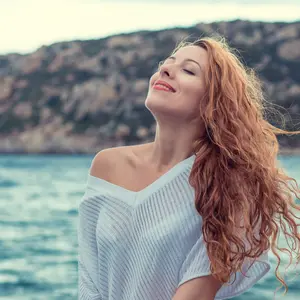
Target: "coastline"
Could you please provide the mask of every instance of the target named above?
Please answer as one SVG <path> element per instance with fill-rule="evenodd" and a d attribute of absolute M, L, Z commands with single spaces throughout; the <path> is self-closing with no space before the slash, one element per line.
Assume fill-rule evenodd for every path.
<path fill-rule="evenodd" d="M 81 149 L 77 149 L 73 151 L 71 151 L 68 149 L 57 151 L 50 151 L 52 150 L 46 151 L 30 151 L 30 152 L 19 149 L 15 151 L 5 151 L 4 149 L 0 149 L 0 155 L 43 155 L 41 156 L 48 155 L 58 155 L 63 156 L 61 155 L 71 156 L 69 155 L 76 156 L 87 156 L 94 155 L 104 147 L 97 147 L 94 149 L 89 149 L 93 151 L 85 151 L 85 149 L 79 150 Z M 278 153 L 279 156 L 300 156 L 300 148 L 286 148 L 280 147 Z M 112 145 L 108 146 L 109 147 Z"/>
<path fill-rule="evenodd" d="M 278 155 L 289 156 L 300 156 L 300 148 L 279 148 L 279 150 Z"/>

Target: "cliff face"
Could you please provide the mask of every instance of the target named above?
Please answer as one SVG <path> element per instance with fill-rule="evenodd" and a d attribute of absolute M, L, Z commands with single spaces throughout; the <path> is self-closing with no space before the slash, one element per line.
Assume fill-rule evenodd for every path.
<path fill-rule="evenodd" d="M 177 28 L 152 32 L 148 31 L 110 37 L 96 40 L 64 42 L 42 47 L 35 52 L 27 55 L 11 54 L 0 57 L 0 152 L 67 152 L 94 153 L 103 148 L 125 144 L 146 142 L 153 139 L 155 128 L 154 119 L 144 105 L 148 87 L 148 82 L 158 63 L 168 55 L 179 40 L 188 35 L 198 37 L 216 31 L 227 37 L 231 45 L 239 49 L 244 61 L 247 65 L 256 69 L 263 81 L 267 99 L 288 109 L 288 113 L 292 116 L 294 125 L 299 124 L 300 101 L 300 23 L 270 23 L 235 21 L 207 24 L 199 24 L 190 28 Z M 300 147 L 300 137 L 278 137 L 283 147 L 296 148 Z M 299 126 L 286 128 L 295 131 Z"/>

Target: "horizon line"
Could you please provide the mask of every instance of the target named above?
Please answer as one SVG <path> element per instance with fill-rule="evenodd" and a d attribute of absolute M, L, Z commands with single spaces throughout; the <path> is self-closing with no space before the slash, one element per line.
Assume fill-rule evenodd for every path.
<path fill-rule="evenodd" d="M 244 22 L 255 23 L 276 24 L 280 23 L 287 24 L 294 24 L 300 22 L 300 18 L 292 21 L 278 20 L 273 21 L 257 20 L 242 18 L 235 18 L 235 19 L 208 21 L 199 22 L 189 25 L 179 25 L 169 26 L 163 27 L 159 29 L 155 28 L 143 28 L 135 30 L 130 30 L 121 32 L 117 32 L 106 35 L 100 36 L 102 35 L 91 37 L 83 38 L 77 37 L 79 38 L 74 38 L 62 40 L 58 40 L 48 44 L 43 44 L 31 50 L 27 51 L 14 51 L 14 50 L 7 52 L 0 52 L 0 56 L 18 55 L 23 56 L 29 55 L 35 52 L 44 47 L 50 47 L 59 44 L 63 43 L 78 42 L 82 42 L 94 40 L 102 40 L 111 38 L 116 36 L 125 35 L 129 35 L 138 33 L 143 32 L 157 32 L 175 29 L 179 28 L 186 29 L 194 27 L 200 24 L 208 24 L 219 23 L 223 22 L 230 23 L 238 21 Z"/>

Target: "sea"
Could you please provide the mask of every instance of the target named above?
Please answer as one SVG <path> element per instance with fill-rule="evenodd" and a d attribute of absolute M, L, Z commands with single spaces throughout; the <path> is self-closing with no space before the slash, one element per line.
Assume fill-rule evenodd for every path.
<path fill-rule="evenodd" d="M 65 300 L 78 299 L 77 233 L 78 215 L 78 206 L 83 196 L 88 173 L 93 157 L 89 155 L 26 155 L 6 154 L 0 156 L 0 299 L 25 300 L 51 300 L 58 299 Z M 240 300 L 258 300 L 275 299 L 300 300 L 300 284 L 299 265 L 292 264 L 284 275 L 285 268 L 288 264 L 288 255 L 283 255 L 279 252 L 285 267 L 279 269 L 289 288 L 287 294 L 283 295 L 284 290 L 274 274 L 277 263 L 276 256 L 271 253 L 270 258 L 272 267 L 268 274 L 242 295 L 231 299 Z M 280 156 L 279 160 L 290 176 L 295 178 L 300 186 L 300 156 Z M 284 237 L 280 236 L 282 245 L 287 246 Z"/>

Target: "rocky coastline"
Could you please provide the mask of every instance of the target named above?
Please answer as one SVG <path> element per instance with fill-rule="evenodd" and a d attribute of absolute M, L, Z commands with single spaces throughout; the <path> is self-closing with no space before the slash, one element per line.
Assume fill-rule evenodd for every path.
<path fill-rule="evenodd" d="M 13 53 L 0 56 L 0 153 L 5 154 L 19 153 L 64 154 L 93 154 L 105 148 L 131 144 L 139 144 L 153 140 L 155 131 L 154 119 L 144 105 L 148 87 L 148 80 L 160 61 L 164 59 L 181 39 L 190 36 L 194 38 L 218 32 L 226 37 L 232 46 L 239 50 L 244 62 L 250 67 L 254 68 L 262 80 L 266 99 L 277 108 L 281 106 L 281 112 L 284 116 L 287 130 L 299 130 L 300 100 L 300 22 L 288 23 L 271 23 L 236 20 L 229 22 L 219 22 L 208 24 L 200 23 L 188 28 L 177 28 L 155 31 L 143 31 L 117 35 L 95 40 L 63 42 L 41 47 L 34 52 L 24 55 Z M 279 136 L 280 152 L 289 155 L 300 155 L 300 136 Z M 276 125 L 280 121 L 277 115 L 269 114 L 270 122 Z"/>

